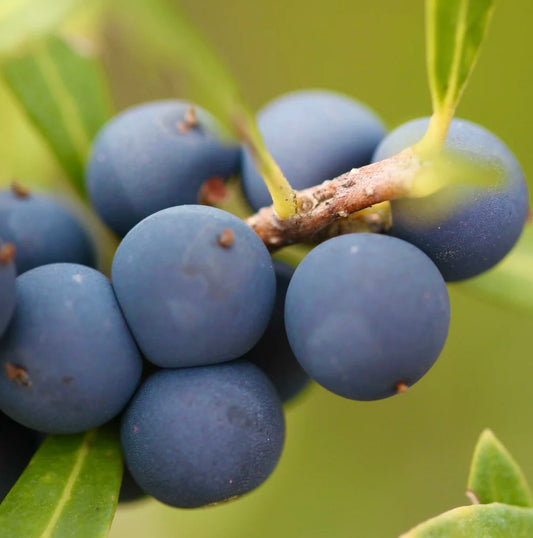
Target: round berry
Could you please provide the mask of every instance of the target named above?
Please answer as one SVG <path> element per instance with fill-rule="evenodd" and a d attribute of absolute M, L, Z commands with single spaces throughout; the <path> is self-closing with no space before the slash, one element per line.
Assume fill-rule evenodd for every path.
<path fill-rule="evenodd" d="M 30 192 L 16 185 L 12 189 L 0 191 L 0 236 L 7 242 L 13 243 L 16 248 L 16 273 L 21 274 L 35 267 L 47 264 L 61 262 L 76 263 L 89 266 L 94 266 L 96 262 L 95 251 L 91 240 L 87 232 L 73 214 L 62 205 L 47 195 Z"/>
<path fill-rule="evenodd" d="M 288 338 L 294 353 L 301 365 L 310 377 L 329 390 L 344 397 L 359 400 L 373 400 L 391 396 L 418 381 L 429 369 L 438 357 L 446 340 L 449 323 L 449 301 L 445 283 L 437 268 L 424 253 L 407 242 L 392 237 L 373 234 L 362 233 L 342 235 L 326 241 L 311 251 L 298 266 L 291 280 L 286 297 L 285 319 Z"/>
<path fill-rule="evenodd" d="M 226 500 L 253 490 L 266 480 L 278 463 L 284 440 L 284 420 L 281 402 L 268 378 L 255 366 L 242 360 L 231 363 L 193 368 L 159 371 L 143 383 L 123 416 L 121 435 L 126 464 L 135 480 L 143 490 L 162 502 L 176 507 L 194 508 Z"/>
<path fill-rule="evenodd" d="M 132 395 L 140 379 L 142 365 L 141 358 L 120 311 L 109 280 L 96 270 L 77 264 L 51 264 L 30 270 L 17 278 L 16 291 L 16 310 L 12 321 L 4 337 L 0 342 L 0 409 L 16 421 L 28 427 L 47 433 L 72 433 L 84 431 L 109 421 L 121 411 Z"/>
<path fill-rule="evenodd" d="M 498 184 L 483 187 L 468 186 L 468 178 L 465 178 L 465 185 L 453 185 L 440 190 L 427 197 L 398 199 L 392 202 L 393 227 L 391 233 L 395 236 L 410 242 L 425 252 L 435 262 L 446 281 L 457 281 L 475 276 L 491 268 L 507 255 L 518 239 L 525 223 L 528 211 L 528 192 L 522 169 L 514 156 L 502 141 L 484 128 L 465 120 L 453 119 L 446 141 L 445 148 L 453 151 L 473 162 L 497 171 Z M 429 119 L 421 118 L 407 123 L 392 131 L 376 149 L 373 160 L 378 161 L 388 157 L 419 141 L 426 131 Z M 427 218 L 429 209 L 450 198 L 453 191 L 458 195 L 453 198 L 459 201 L 444 219 Z"/>
<path fill-rule="evenodd" d="M 118 247 L 112 266 L 112 281 L 120 305 L 133 334 L 146 358 L 158 366 L 167 367 L 199 366 L 238 358 L 248 351 L 260 338 L 268 323 L 275 296 L 275 277 L 269 253 L 255 232 L 240 219 L 224 211 L 212 207 L 187 205 L 165 209 L 148 217 L 131 230 Z"/>
<path fill-rule="evenodd" d="M 226 178 L 238 171 L 239 151 L 237 144 L 225 143 L 219 133 L 220 129 L 213 118 L 205 111 L 184 101 L 170 100 L 142 104 L 124 111 L 105 125 L 95 139 L 87 169 L 87 186 L 94 208 L 107 225 L 122 237 L 136 224 L 144 218 L 164 208 L 182 204 L 194 204 L 198 202 L 198 192 L 203 182 L 213 177 Z"/>

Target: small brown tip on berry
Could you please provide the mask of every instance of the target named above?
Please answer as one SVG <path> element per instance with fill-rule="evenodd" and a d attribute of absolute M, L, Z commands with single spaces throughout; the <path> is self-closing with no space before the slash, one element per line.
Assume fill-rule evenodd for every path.
<path fill-rule="evenodd" d="M 409 387 L 408 386 L 406 383 L 402 382 L 398 382 L 396 385 L 396 390 L 397 394 L 405 393 Z"/>
<path fill-rule="evenodd" d="M 197 127 L 198 123 L 195 106 L 190 106 L 185 113 L 183 121 L 178 124 L 178 128 L 181 132 L 186 133 L 192 128 Z"/>
<path fill-rule="evenodd" d="M 12 262 L 15 260 L 16 250 L 16 246 L 12 243 L 4 243 L 0 248 L 0 264 L 7 264 Z"/>
<path fill-rule="evenodd" d="M 201 186 L 198 197 L 198 203 L 205 205 L 215 205 L 225 200 L 228 195 L 228 189 L 226 184 L 221 177 L 213 176 L 205 181 Z"/>
<path fill-rule="evenodd" d="M 15 180 L 11 182 L 11 186 L 10 187 L 12 192 L 18 197 L 23 198 L 27 198 L 30 194 L 30 190 L 26 187 L 19 183 L 19 182 Z"/>
<path fill-rule="evenodd" d="M 32 384 L 31 380 L 27 372 L 24 368 L 15 365 L 9 362 L 7 362 L 4 366 L 8 379 L 15 382 L 22 387 L 27 388 L 31 386 Z"/>
<path fill-rule="evenodd" d="M 526 217 L 526 222 L 528 223 L 532 223 L 533 221 L 533 211 L 531 207 L 529 207 L 528 210 Z"/>
<path fill-rule="evenodd" d="M 218 244 L 221 246 L 225 248 L 229 248 L 233 245 L 234 241 L 234 233 L 232 229 L 228 228 L 227 228 L 222 231 L 222 232 L 218 238 Z"/>
<path fill-rule="evenodd" d="M 467 498 L 471 501 L 471 503 L 475 505 L 480 504 L 481 504 L 480 500 L 476 494 L 470 489 L 467 489 L 465 493 Z"/>

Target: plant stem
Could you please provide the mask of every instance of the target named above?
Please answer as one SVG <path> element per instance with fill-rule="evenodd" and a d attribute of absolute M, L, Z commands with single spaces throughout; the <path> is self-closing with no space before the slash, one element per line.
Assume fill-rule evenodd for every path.
<path fill-rule="evenodd" d="M 245 220 L 257 233 L 270 251 L 296 243 L 314 241 L 324 229 L 340 219 L 345 219 L 355 212 L 381 202 L 410 195 L 413 182 L 424 163 L 411 147 L 390 158 L 357 169 L 353 169 L 331 180 L 326 181 L 319 185 L 300 191 L 296 191 L 298 206 L 297 215 L 284 219 L 279 217 L 272 206 L 264 208 Z"/>

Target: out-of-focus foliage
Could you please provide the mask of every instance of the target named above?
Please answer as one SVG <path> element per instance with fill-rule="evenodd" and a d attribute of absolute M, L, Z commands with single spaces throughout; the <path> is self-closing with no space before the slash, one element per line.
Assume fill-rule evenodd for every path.
<path fill-rule="evenodd" d="M 49 145 L 80 195 L 85 195 L 84 170 L 92 139 L 105 121 L 110 117 L 112 108 L 105 78 L 97 61 L 89 49 L 82 50 L 83 42 L 76 44 L 55 37 L 51 37 L 39 43 L 25 54 L 5 62 L 2 68 L 7 83 L 20 102 L 29 119 L 41 133 L 44 139 Z"/>
<path fill-rule="evenodd" d="M 72 13 L 81 5 L 87 2 L 87 0 L 64 0 L 53 2 L 46 0 L 3 0 L 0 6 L 0 59 L 13 57 L 32 46 L 36 41 L 47 36 L 60 25 L 67 16 Z"/>

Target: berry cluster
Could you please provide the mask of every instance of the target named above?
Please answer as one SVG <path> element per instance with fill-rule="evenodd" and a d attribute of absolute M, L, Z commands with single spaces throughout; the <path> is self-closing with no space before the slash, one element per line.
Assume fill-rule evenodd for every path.
<path fill-rule="evenodd" d="M 121 436 L 127 469 L 141 490 L 174 507 L 199 507 L 241 495 L 257 487 L 270 475 L 280 456 L 284 439 L 283 403 L 302 391 L 310 378 L 336 394 L 355 400 L 375 400 L 403 392 L 426 373 L 441 353 L 448 332 L 450 309 L 445 281 L 460 280 L 487 270 L 505 256 L 517 240 L 527 215 L 527 190 L 519 164 L 501 141 L 479 126 L 458 119 L 452 123 L 446 146 L 471 161 L 498 171 L 498 184 L 479 187 L 450 185 L 425 198 L 395 200 L 391 206 L 393 225 L 389 234 L 350 233 L 331 238 L 312 249 L 296 270 L 273 260 L 261 239 L 244 221 L 225 211 L 198 203 L 200 189 L 209 179 L 241 175 L 243 189 L 254 210 L 269 204 L 269 197 L 249 152 L 226 139 L 213 118 L 200 109 L 178 100 L 140 105 L 113 118 L 96 137 L 87 169 L 87 189 L 96 212 L 122 239 L 112 263 L 111 281 L 92 267 L 95 255 L 87 235 L 73 217 L 53 201 L 17 188 L 0 195 L 0 364 L 0 410 L 23 426 L 45 433 L 73 433 L 96 427 L 122 414 Z M 385 159 L 421 139 L 428 120 L 415 120 L 386 135 L 379 117 L 355 100 L 327 91 L 294 92 L 269 104 L 259 113 L 258 124 L 270 152 L 294 187 L 307 189 L 350 169 Z M 461 201 L 441 219 L 430 219 L 431 206 L 457 188 Z"/>

